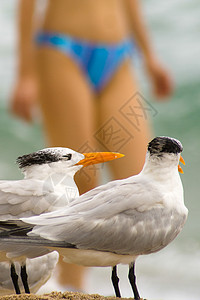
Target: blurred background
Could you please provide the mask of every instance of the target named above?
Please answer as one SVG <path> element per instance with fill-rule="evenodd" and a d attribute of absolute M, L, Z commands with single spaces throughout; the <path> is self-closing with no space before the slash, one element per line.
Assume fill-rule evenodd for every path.
<path fill-rule="evenodd" d="M 175 81 L 175 92 L 172 97 L 171 101 L 165 103 L 153 102 L 146 79 L 139 58 L 134 62 L 140 81 L 142 94 L 153 106 L 158 113 L 152 119 L 155 135 L 166 135 L 180 139 L 184 147 L 183 156 L 186 162 L 184 169 L 184 175 L 181 175 L 185 192 L 185 203 L 189 210 L 189 218 L 183 231 L 174 242 L 161 252 L 145 257 L 139 258 L 136 265 L 138 285 L 141 295 L 149 299 L 178 300 L 199 299 L 200 287 L 200 199 L 199 195 L 200 183 L 199 179 L 200 161 L 200 60 L 198 56 L 200 52 L 200 40 L 199 36 L 200 26 L 200 2 L 196 0 L 170 0 L 166 2 L 155 0 L 143 1 L 144 14 L 147 21 L 153 42 L 159 56 L 171 72 Z M 9 115 L 9 99 L 15 77 L 16 67 L 16 26 L 17 0 L 0 0 L 0 7 L 0 179 L 16 179 L 22 177 L 14 161 L 17 156 L 37 150 L 44 147 L 44 139 L 39 120 L 33 125 L 29 125 Z M 113 290 L 110 282 L 110 268 L 94 268 L 89 270 L 86 280 L 86 291 L 90 293 L 99 293 L 105 295 L 113 295 Z M 123 266 L 119 268 L 120 286 L 124 297 L 131 297 L 132 293 L 127 280 L 128 268 Z"/>

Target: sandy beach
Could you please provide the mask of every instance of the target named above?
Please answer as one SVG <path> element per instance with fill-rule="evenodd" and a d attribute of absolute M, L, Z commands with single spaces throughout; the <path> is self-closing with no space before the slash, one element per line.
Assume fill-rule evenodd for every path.
<path fill-rule="evenodd" d="M 96 294 L 86 294 L 75 292 L 77 293 L 71 292 L 67 292 L 63 293 L 59 292 L 53 292 L 49 294 L 40 295 L 36 295 L 32 294 L 28 295 L 29 294 L 14 295 L 4 296 L 0 297 L 1 300 L 30 300 L 28 299 L 35 300 L 60 300 L 64 299 L 75 300 L 106 300 L 111 300 L 118 299 L 115 297 L 106 297 Z M 122 300 L 124 299 L 128 300 L 129 299 L 134 299 L 132 298 L 121 298 Z"/>

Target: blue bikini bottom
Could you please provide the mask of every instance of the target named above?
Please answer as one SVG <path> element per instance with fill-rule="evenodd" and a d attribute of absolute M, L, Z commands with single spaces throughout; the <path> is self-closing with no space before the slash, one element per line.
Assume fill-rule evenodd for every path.
<path fill-rule="evenodd" d="M 63 34 L 48 32 L 39 32 L 36 37 L 36 44 L 43 47 L 44 46 L 51 47 L 60 51 L 75 60 L 87 76 L 93 87 L 96 92 L 101 91 L 112 77 L 119 65 L 133 53 L 134 47 L 132 40 L 124 40 L 118 43 L 111 44 L 95 43 L 88 42 L 84 40 L 80 39 L 74 38 L 70 36 Z"/>

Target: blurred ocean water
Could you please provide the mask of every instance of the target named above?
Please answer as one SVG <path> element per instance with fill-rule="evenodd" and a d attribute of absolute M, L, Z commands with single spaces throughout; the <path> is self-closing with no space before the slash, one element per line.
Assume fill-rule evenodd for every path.
<path fill-rule="evenodd" d="M 200 1 L 172 0 L 166 1 L 151 0 L 143 2 L 144 14 L 151 32 L 151 36 L 157 52 L 159 56 L 171 72 L 175 81 L 175 92 L 170 102 L 162 103 L 155 102 L 151 94 L 145 76 L 138 65 L 138 72 L 142 88 L 142 93 L 147 100 L 151 102 L 158 113 L 153 119 L 155 135 L 167 135 L 180 139 L 184 147 L 183 156 L 186 162 L 182 177 L 185 193 L 185 201 L 189 211 L 189 218 L 183 231 L 174 243 L 159 253 L 150 256 L 139 258 L 137 265 L 138 284 L 142 296 L 149 299 L 177 300 L 200 299 L 200 216 L 199 181 L 200 159 L 200 62 L 199 56 L 200 52 L 200 40 L 199 36 L 200 26 Z M 44 139 L 40 124 L 30 126 L 10 116 L 8 109 L 8 103 L 12 87 L 14 83 L 16 66 L 16 20 L 17 0 L 0 0 L 0 132 L 0 179 L 15 179 L 21 176 L 14 162 L 18 155 L 31 152 L 44 147 Z M 94 268 L 89 271 L 87 286 L 89 292 L 111 295 L 113 292 L 110 281 L 110 269 L 100 269 Z M 127 267 L 119 267 L 120 282 L 123 295 L 128 297 L 132 296 L 127 279 Z"/>

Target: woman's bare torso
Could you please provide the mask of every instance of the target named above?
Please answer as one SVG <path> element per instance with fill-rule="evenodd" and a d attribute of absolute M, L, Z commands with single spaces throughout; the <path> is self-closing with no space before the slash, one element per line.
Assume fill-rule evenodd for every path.
<path fill-rule="evenodd" d="M 56 0 L 49 0 L 44 20 L 43 29 L 45 30 L 68 34 L 80 38 L 96 42 L 106 42 L 110 43 L 119 41 L 123 39 L 128 35 L 126 18 L 123 3 L 124 0 Z"/>

